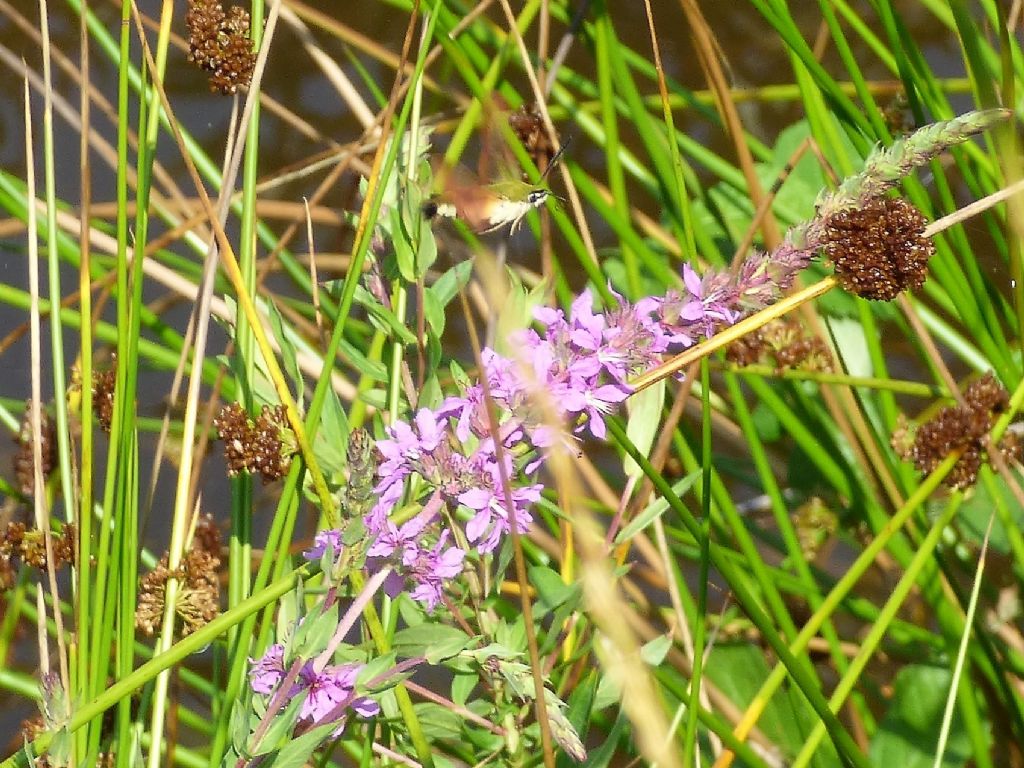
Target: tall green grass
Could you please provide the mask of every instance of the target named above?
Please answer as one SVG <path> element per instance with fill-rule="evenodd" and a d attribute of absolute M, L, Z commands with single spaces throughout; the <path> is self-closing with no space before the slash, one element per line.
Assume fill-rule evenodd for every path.
<path fill-rule="evenodd" d="M 56 535 L 60 519 L 75 523 L 79 552 L 69 579 L 21 569 L 3 597 L 1 688 L 21 700 L 39 698 L 37 670 L 8 663 L 36 629 L 66 694 L 48 700 L 47 727 L 31 746 L 58 761 L 220 766 L 246 706 L 248 661 L 274 640 L 290 600 L 310 603 L 327 588 L 297 556 L 315 529 L 336 526 L 346 440 L 356 427 L 375 433 L 412 411 L 403 369 L 423 402 L 437 397 L 478 362 L 461 328 L 502 327 L 534 299 L 566 306 L 585 284 L 608 303 L 614 291 L 633 301 L 681 286 L 681 264 L 722 268 L 753 247 L 771 249 L 788 228 L 813 216 L 817 195 L 858 170 L 872 147 L 893 142 L 892 98 L 899 93 L 908 125 L 922 126 L 973 108 L 1017 107 L 1024 65 L 1015 28 L 999 2 L 818 2 L 818 28 L 804 29 L 784 0 L 750 0 L 731 9 L 763 37 L 736 47 L 690 3 L 652 9 L 596 1 L 583 6 L 546 0 L 488 6 L 440 0 L 338 6 L 252 4 L 253 44 L 267 51 L 254 87 L 235 95 L 230 125 L 214 143 L 198 141 L 218 96 L 185 91 L 182 9 L 168 2 L 158 18 L 137 18 L 130 4 L 98 6 L 73 1 L 27 14 L 2 6 L 31 55 L 24 66 L 5 50 L 6 82 L 29 80 L 34 119 L 24 133 L 43 173 L 0 171 L 6 261 L 34 259 L 46 290 L 4 277 L 0 301 L 52 341 L 36 379 L 57 424 L 57 468 L 35 501 L 4 479 L 9 511 Z M 522 568 L 496 557 L 493 589 L 462 620 L 518 628 L 536 647 L 528 663 L 562 701 L 595 766 L 653 762 L 674 765 L 1018 765 L 1024 736 L 1024 646 L 1018 602 L 1024 559 L 1018 469 L 986 463 L 974 488 L 951 492 L 940 485 L 957 456 L 922 478 L 892 447 L 905 422 L 951 404 L 969 380 L 991 370 L 1012 396 L 992 439 L 1002 436 L 1023 398 L 1020 340 L 1024 325 L 1019 203 L 1013 197 L 941 230 L 925 287 L 888 305 L 832 291 L 793 312 L 805 332 L 828 345 L 831 370 L 736 365 L 717 352 L 667 382 L 656 433 L 640 444 L 625 412 L 609 421 L 608 445 L 584 444 L 577 464 L 557 467 L 531 533 L 517 542 Z M 418 263 L 434 234 L 414 231 L 414 277 L 385 275 L 391 313 L 374 310 L 360 282 L 397 179 L 411 173 L 400 137 L 428 137 L 439 155 L 471 164 L 489 125 L 533 182 L 540 169 L 495 115 L 536 101 L 541 88 L 545 110 L 571 148 L 547 178 L 563 202 L 527 219 L 529 235 L 477 237 L 458 225 L 437 227 L 438 261 Z M 554 763 L 548 723 L 538 726 L 531 698 L 474 686 L 458 677 L 394 687 L 394 707 L 369 725 L 356 720 L 316 761 L 367 766 L 399 754 L 422 765 Z M 211 513 L 224 532 L 222 613 L 185 637 L 170 601 L 155 639 L 135 630 L 140 578 L 165 555 L 172 571 L 192 548 L 196 509 Z M 1021 179 L 1016 121 L 950 151 L 904 182 L 900 193 L 936 221 Z M 210 438 L 213 403 L 284 403 L 301 452 L 287 476 L 267 489 L 247 475 L 226 479 Z M 279 92 L 291 62 L 316 50 L 343 68 L 323 76 L 362 123 L 342 137 L 318 125 L 319 108 Z M 362 646 L 385 658 L 413 613 L 400 601 L 377 600 L 362 614 Z M 784 81 L 736 84 L 718 55 L 757 55 L 758 47 L 786 52 Z M 280 194 L 266 184 L 286 175 L 265 139 L 282 124 L 309 137 L 306 167 Z M 117 371 L 109 436 L 100 433 L 89 381 L 113 354 Z M 953 79 L 920 43 L 909 17 L 940 29 L 960 58 Z M 13 380 L 0 392 L 3 423 L 16 435 L 29 388 Z M 45 15 L 82 28 L 82 51 L 50 50 Z M 47 81 L 59 75 L 109 87 L 76 103 Z M 360 33 L 360 14 L 386 15 L 400 32 L 383 43 Z M 70 111 L 89 157 L 55 141 L 54 122 Z M 781 104 L 800 119 L 778 131 L 751 118 Z M 170 327 L 164 314 L 169 303 L 196 307 L 188 328 Z M 460 685 L 472 714 L 502 731 L 498 740 L 454 704 Z M 141 371 L 167 371 L 165 391 L 140 387 Z M 508 248 L 511 295 L 493 252 Z M 110 201 L 75 194 L 114 183 Z M 566 64 L 551 61 L 563 33 L 570 52 Z M 683 128 L 715 137 L 713 152 Z M 553 34 L 538 58 L 539 29 Z M 466 271 L 449 264 L 474 258 L 472 278 Z M 681 85 L 700 70 L 701 90 Z M 613 524 L 608 548 L 592 546 Z M 76 183 L 55 168 L 81 168 Z"/>

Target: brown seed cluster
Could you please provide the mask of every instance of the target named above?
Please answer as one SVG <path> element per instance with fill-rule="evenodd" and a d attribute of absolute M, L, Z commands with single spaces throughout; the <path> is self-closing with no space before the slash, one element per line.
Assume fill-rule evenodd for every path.
<path fill-rule="evenodd" d="M 901 198 L 879 197 L 866 201 L 858 207 L 845 208 L 829 216 L 823 223 L 823 248 L 826 255 L 834 264 L 836 277 L 845 289 L 864 298 L 874 300 L 891 300 L 904 290 L 918 288 L 925 282 L 927 263 L 935 251 L 934 243 L 924 236 L 926 220 L 919 210 Z"/>
<path fill-rule="evenodd" d="M 990 373 L 969 385 L 964 393 L 965 405 L 943 408 L 932 418 L 918 428 L 907 456 L 921 472 L 930 473 L 954 450 L 963 449 L 960 458 L 943 481 L 949 488 L 963 488 L 973 484 L 984 457 L 985 440 L 996 417 L 1006 409 L 1009 401 L 1008 393 Z M 1020 458 L 1021 446 L 1014 435 L 1008 434 L 999 442 L 998 449 L 1005 459 Z"/>
<path fill-rule="evenodd" d="M 26 405 L 18 436 L 14 440 L 19 446 L 13 458 L 13 468 L 19 489 L 27 496 L 32 497 L 35 485 L 34 476 L 34 456 L 31 419 L 31 403 L 29 400 Z M 40 438 L 41 468 L 44 481 L 58 464 L 56 431 L 54 422 L 45 410 L 40 411 Z"/>
<path fill-rule="evenodd" d="M 13 585 L 18 561 L 44 572 L 47 568 L 47 558 L 45 538 L 43 531 L 27 528 L 25 524 L 20 522 L 8 522 L 6 529 L 0 535 L 0 587 L 6 589 Z M 59 533 L 55 533 L 51 536 L 55 570 L 75 561 L 76 543 L 77 535 L 75 525 L 63 524 Z"/>
<path fill-rule="evenodd" d="M 797 320 L 785 317 L 771 321 L 761 328 L 746 335 L 729 345 L 726 351 L 726 359 L 743 367 L 757 363 L 770 364 L 773 359 L 775 367 L 780 371 L 787 368 L 801 368 L 819 371 L 830 371 L 829 350 L 822 340 L 806 332 Z"/>
<path fill-rule="evenodd" d="M 181 636 L 193 633 L 214 619 L 219 613 L 219 579 L 217 570 L 220 564 L 220 540 L 216 525 L 210 516 L 203 516 L 198 523 L 192 548 L 174 571 L 168 568 L 168 557 L 166 553 L 155 568 L 141 578 L 135 624 L 139 630 L 150 636 L 157 632 L 161 624 L 165 601 L 167 581 L 172 577 L 179 582 L 175 611 L 182 622 Z"/>
<path fill-rule="evenodd" d="M 294 436 L 288 425 L 284 406 L 271 407 L 264 405 L 258 418 L 253 422 L 239 403 L 233 403 L 224 407 L 214 420 L 214 425 L 225 445 L 225 457 L 230 477 L 244 471 L 253 474 L 261 474 L 265 483 L 276 480 L 287 474 L 293 456 L 296 452 Z"/>
<path fill-rule="evenodd" d="M 544 125 L 543 119 L 536 105 L 523 106 L 509 115 L 508 120 L 510 126 L 517 137 L 530 155 L 535 164 L 542 170 L 548 166 L 554 155 L 555 148 L 550 139 Z"/>
<path fill-rule="evenodd" d="M 92 384 L 93 406 L 96 413 L 98 422 L 102 430 L 109 434 L 111 430 L 114 406 L 114 397 L 117 374 L 116 364 L 107 371 L 93 371 Z"/>
<path fill-rule="evenodd" d="M 250 37 L 250 14 L 240 6 L 231 6 L 226 13 L 221 3 L 216 0 L 189 0 L 186 21 L 189 32 L 189 60 L 211 74 L 209 80 L 211 91 L 226 94 L 234 94 L 240 86 L 248 86 L 251 80 L 256 58 Z"/>

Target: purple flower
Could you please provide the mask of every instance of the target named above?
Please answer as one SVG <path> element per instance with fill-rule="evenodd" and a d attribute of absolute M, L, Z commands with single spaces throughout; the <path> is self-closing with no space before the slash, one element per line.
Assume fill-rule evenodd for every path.
<path fill-rule="evenodd" d="M 620 306 L 608 313 L 603 346 L 598 352 L 605 369 L 616 383 L 626 385 L 629 376 L 645 371 L 659 363 L 662 355 L 673 345 L 682 344 L 682 340 L 668 333 L 655 317 L 660 312 L 662 300 L 657 298 L 645 298 L 633 305 L 616 295 Z"/>
<path fill-rule="evenodd" d="M 450 531 L 433 532 L 442 500 L 438 491 L 419 514 L 399 527 L 387 520 L 367 554 L 367 567 L 374 571 L 389 563 L 393 570 L 385 580 L 383 588 L 392 598 L 408 588 L 412 598 L 424 604 L 428 611 L 433 611 L 441 598 L 446 582 L 461 573 L 465 552 L 459 548 L 446 546 Z M 437 538 L 430 544 L 431 535 Z"/>
<path fill-rule="evenodd" d="M 249 658 L 253 665 L 250 671 L 251 686 L 256 693 L 267 694 L 272 692 L 284 677 L 284 667 L 283 662 L 284 648 L 280 643 L 269 646 L 260 659 L 256 660 Z"/>
<path fill-rule="evenodd" d="M 479 551 L 485 554 L 494 550 L 500 542 L 501 536 L 509 532 L 513 518 L 519 532 L 524 533 L 533 520 L 528 508 L 539 500 L 543 486 L 538 484 L 517 487 L 514 483 L 516 479 L 506 455 L 507 470 L 505 474 L 511 485 L 510 491 L 512 510 L 507 509 L 506 495 L 502 487 L 501 477 L 496 458 L 479 456 L 478 461 L 481 465 L 478 484 L 468 488 L 458 496 L 458 502 L 477 513 L 466 525 L 466 535 L 468 540 L 475 543 Z"/>
<path fill-rule="evenodd" d="M 323 556 L 329 546 L 335 556 L 340 554 L 343 548 L 342 537 L 342 531 L 339 529 L 330 529 L 318 532 L 315 536 L 313 546 L 303 552 L 303 557 L 309 561 L 319 561 Z"/>
<path fill-rule="evenodd" d="M 402 555 L 402 564 L 409 579 L 414 585 L 409 597 L 424 604 L 428 612 L 432 612 L 441 598 L 445 583 L 462 572 L 465 552 L 457 547 L 445 547 L 450 531 L 444 529 L 433 548 L 425 548 L 417 545 L 404 547 Z"/>
<path fill-rule="evenodd" d="M 355 663 L 342 665 L 327 666 L 320 672 L 316 672 L 312 661 L 306 661 L 287 695 L 289 700 L 305 692 L 305 697 L 301 706 L 299 716 L 315 725 L 337 721 L 339 725 L 337 733 L 343 728 L 346 718 L 345 708 L 351 708 L 364 718 L 379 713 L 379 705 L 370 698 L 355 696 L 355 686 L 358 675 L 365 665 Z M 284 663 L 284 648 L 280 643 L 269 647 L 262 657 L 254 662 L 250 674 L 251 686 L 256 693 L 268 695 L 275 691 L 285 676 Z"/>
<path fill-rule="evenodd" d="M 668 334 L 689 339 L 683 346 L 691 346 L 696 336 L 710 337 L 720 328 L 733 323 L 739 318 L 737 288 L 729 273 L 710 273 L 701 279 L 687 263 L 683 268 L 684 292 L 669 291 L 661 305 L 660 318 Z"/>
<path fill-rule="evenodd" d="M 604 420 L 604 415 L 612 412 L 617 405 L 629 397 L 631 393 L 626 387 L 618 385 L 603 385 L 593 389 L 581 389 L 576 391 L 568 390 L 563 396 L 562 402 L 568 411 L 576 413 L 586 413 L 588 418 L 586 424 L 593 436 L 598 439 L 604 439 L 606 432 Z"/>
<path fill-rule="evenodd" d="M 328 666 L 318 673 L 315 672 L 311 663 L 307 663 L 300 672 L 298 679 L 298 691 L 306 690 L 307 694 L 300 709 L 300 718 L 310 721 L 314 726 L 329 722 L 339 721 L 339 732 L 345 721 L 344 706 L 354 709 L 362 716 L 371 716 L 379 713 L 379 706 L 371 699 L 355 696 L 355 686 L 358 675 L 364 664 L 351 664 Z"/>

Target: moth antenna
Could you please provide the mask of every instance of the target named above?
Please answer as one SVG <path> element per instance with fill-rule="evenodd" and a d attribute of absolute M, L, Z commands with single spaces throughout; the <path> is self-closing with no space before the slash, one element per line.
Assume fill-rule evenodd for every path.
<path fill-rule="evenodd" d="M 550 160 L 540 177 L 540 181 L 544 181 L 550 172 L 556 165 L 570 144 L 573 137 L 568 136 Z"/>

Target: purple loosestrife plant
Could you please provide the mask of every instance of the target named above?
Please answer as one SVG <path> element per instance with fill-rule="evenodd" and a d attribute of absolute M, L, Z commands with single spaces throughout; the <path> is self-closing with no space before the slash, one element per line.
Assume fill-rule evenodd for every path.
<path fill-rule="evenodd" d="M 487 347 L 480 354 L 481 379 L 432 408 L 422 406 L 409 421 L 395 421 L 376 442 L 377 463 L 372 482 L 361 477 L 360 504 L 347 507 L 354 516 L 343 529 L 320 532 L 304 557 L 321 563 L 334 578 L 347 568 L 364 568 L 375 587 L 359 596 L 367 602 L 379 586 L 394 598 L 403 592 L 433 614 L 470 559 L 495 553 L 513 527 L 525 533 L 543 489 L 536 475 L 553 451 L 575 450 L 586 432 L 600 440 L 606 436 L 605 419 L 632 394 L 631 378 L 658 365 L 664 356 L 687 349 L 779 299 L 810 260 L 827 246 L 828 217 L 883 194 L 903 175 L 950 144 L 961 141 L 1002 115 L 993 112 L 971 115 L 931 128 L 869 158 L 864 171 L 821 200 L 818 217 L 789 231 L 783 243 L 770 253 L 755 252 L 731 269 L 698 274 L 691 265 L 683 265 L 681 284 L 660 297 L 648 297 L 631 304 L 613 292 L 617 305 L 602 312 L 595 310 L 593 294 L 587 289 L 574 300 L 567 316 L 561 309 L 541 307 L 534 311 L 535 326 L 521 330 L 509 341 L 515 356 L 504 356 Z M 274 644 L 251 668 L 252 691 L 293 701 L 304 695 L 296 717 L 311 726 L 330 723 L 337 734 L 349 709 L 365 716 L 378 712 L 375 701 L 355 693 L 362 664 L 334 658 L 345 623 L 313 663 L 296 658 L 286 671 L 287 647 Z M 483 676 L 497 669 L 510 685 L 526 697 L 526 668 L 513 660 L 521 651 L 494 642 L 491 635 L 474 638 L 457 629 L 456 636 L 423 646 L 421 655 L 391 668 L 405 671 L 425 660 L 434 664 L 462 653 L 479 665 Z M 564 750 L 580 761 L 585 758 L 584 748 L 562 713 L 565 706 L 547 690 L 551 731 Z M 393 233 L 385 230 L 375 251 L 382 251 Z M 328 593 L 333 601 L 339 581 L 332 577 Z M 372 464 L 364 440 L 361 465 Z"/>

